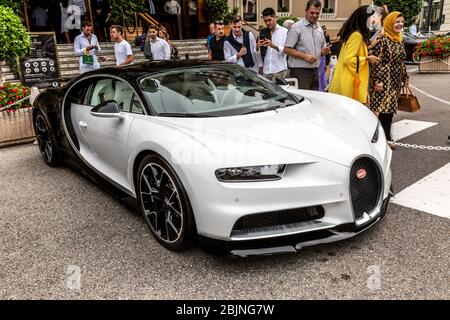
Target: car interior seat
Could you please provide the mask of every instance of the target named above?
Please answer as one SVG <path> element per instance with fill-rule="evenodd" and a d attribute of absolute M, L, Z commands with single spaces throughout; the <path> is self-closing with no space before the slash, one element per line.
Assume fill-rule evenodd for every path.
<path fill-rule="evenodd" d="M 127 84 L 121 81 L 116 81 L 115 91 L 113 99 L 116 101 L 121 111 L 125 111 L 129 112 L 132 100 L 133 95 L 133 91 L 131 87 Z"/>
<path fill-rule="evenodd" d="M 115 92 L 113 83 L 113 79 L 101 79 L 103 80 L 99 80 L 95 86 L 92 96 L 91 103 L 92 106 L 95 106 L 105 101 L 111 100 L 114 99 Z"/>

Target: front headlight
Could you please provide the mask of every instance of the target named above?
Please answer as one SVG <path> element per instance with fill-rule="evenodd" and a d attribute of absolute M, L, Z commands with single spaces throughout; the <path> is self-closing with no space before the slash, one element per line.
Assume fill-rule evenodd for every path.
<path fill-rule="evenodd" d="M 218 169 L 214 172 L 218 180 L 224 182 L 240 182 L 263 181 L 270 181 L 277 180 L 281 179 L 287 167 L 284 163 L 283 165 L 270 165 L 256 166 L 242 167 L 228 168 Z"/>

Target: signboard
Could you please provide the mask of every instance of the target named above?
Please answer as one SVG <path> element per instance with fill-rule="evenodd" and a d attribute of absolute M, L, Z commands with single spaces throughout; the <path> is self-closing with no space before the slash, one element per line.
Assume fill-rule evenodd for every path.
<path fill-rule="evenodd" d="M 20 59 L 19 68 L 20 77 L 22 84 L 31 87 L 45 88 L 58 87 L 60 80 L 60 73 L 57 55 L 57 44 L 55 34 L 54 32 L 29 32 L 32 44 L 30 54 L 27 58 Z"/>

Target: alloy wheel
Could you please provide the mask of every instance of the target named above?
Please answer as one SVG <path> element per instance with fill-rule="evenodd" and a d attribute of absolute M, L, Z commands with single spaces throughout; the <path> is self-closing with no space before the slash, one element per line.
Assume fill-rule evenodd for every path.
<path fill-rule="evenodd" d="M 183 209 L 180 197 L 180 193 L 176 185 L 167 171 L 161 166 L 155 163 L 148 163 L 141 172 L 139 183 L 140 183 L 140 196 L 142 208 L 144 209 L 146 219 L 153 233 L 162 241 L 166 243 L 173 243 L 180 239 L 183 234 Z"/>
<path fill-rule="evenodd" d="M 45 119 L 44 119 L 42 115 L 38 115 L 35 120 L 36 128 L 36 135 L 38 143 L 39 149 L 43 158 L 46 163 L 50 163 L 53 158 L 53 148 L 52 141 L 49 129 Z"/>

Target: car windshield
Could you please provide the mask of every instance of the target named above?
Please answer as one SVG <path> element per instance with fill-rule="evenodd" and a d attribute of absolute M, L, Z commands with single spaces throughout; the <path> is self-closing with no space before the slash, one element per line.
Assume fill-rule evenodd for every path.
<path fill-rule="evenodd" d="M 139 83 L 146 97 L 159 116 L 204 117 L 213 117 L 238 115 L 277 109 L 301 102 L 298 98 L 292 95 L 253 72 L 237 65 L 222 64 L 224 65 L 213 65 L 192 67 L 172 70 L 148 75 L 140 79 Z"/>

